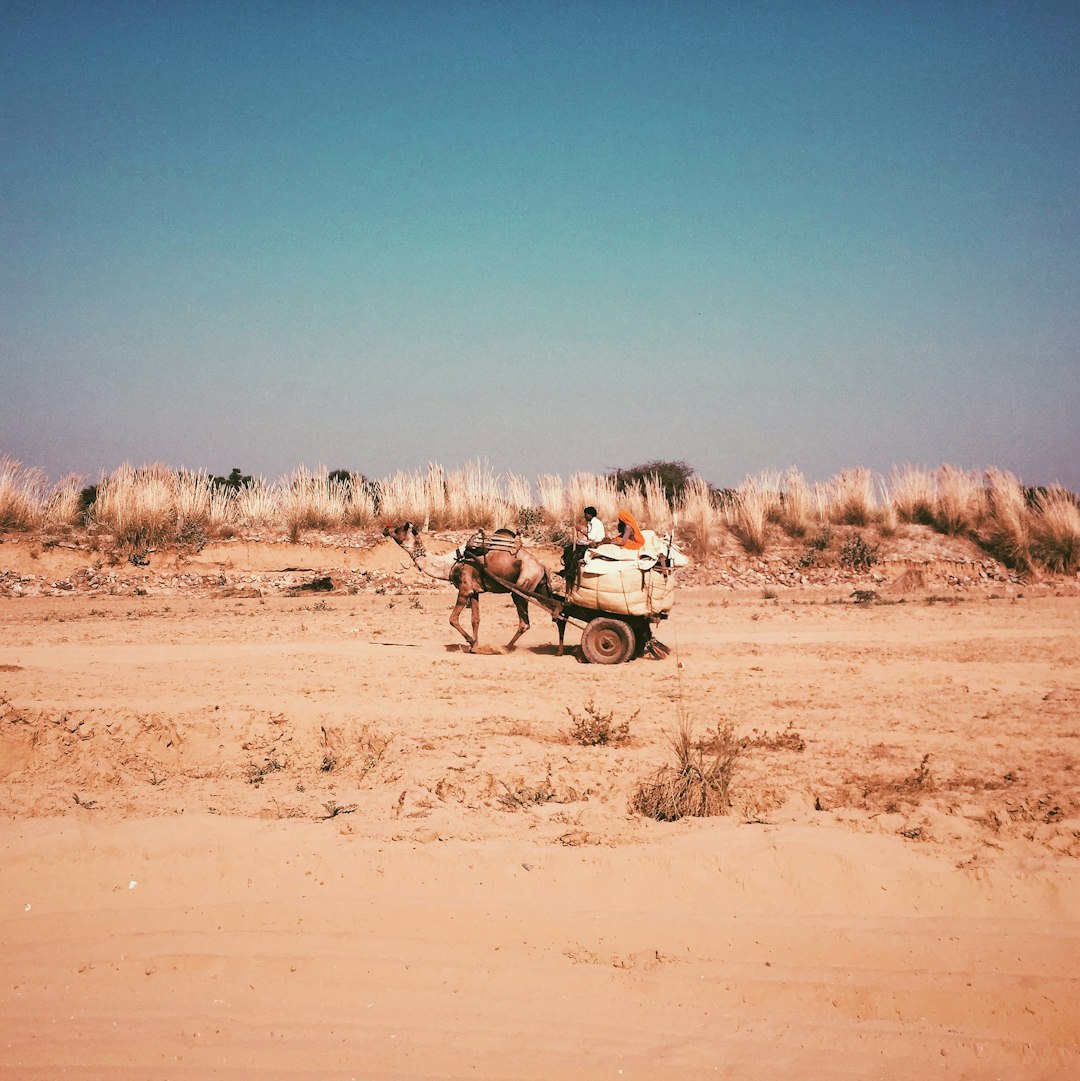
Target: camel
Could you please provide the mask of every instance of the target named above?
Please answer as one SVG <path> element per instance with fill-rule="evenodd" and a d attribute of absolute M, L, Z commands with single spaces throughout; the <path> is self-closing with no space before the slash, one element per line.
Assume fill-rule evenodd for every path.
<path fill-rule="evenodd" d="M 483 592 L 505 593 L 510 591 L 494 579 L 500 579 L 543 597 L 554 597 L 548 570 L 532 553 L 521 547 L 514 531 L 499 528 L 490 538 L 495 544 L 488 550 L 461 549 L 438 556 L 428 554 L 413 523 L 406 522 L 394 528 L 387 527 L 384 534 L 391 537 L 408 553 L 419 570 L 430 577 L 451 582 L 458 590 L 456 602 L 449 618 L 450 625 L 467 640 L 470 652 L 477 652 L 480 620 L 479 594 Z M 510 649 L 530 626 L 527 598 L 512 592 L 512 599 L 518 614 L 518 627 L 506 648 Z M 472 630 L 471 635 L 460 625 L 459 616 L 466 607 L 470 609 Z M 559 629 L 559 655 L 562 655 L 566 619 L 555 619 Z"/>

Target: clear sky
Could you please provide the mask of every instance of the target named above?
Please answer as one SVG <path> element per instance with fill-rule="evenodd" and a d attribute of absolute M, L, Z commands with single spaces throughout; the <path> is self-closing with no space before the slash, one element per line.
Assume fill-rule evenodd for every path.
<path fill-rule="evenodd" d="M 0 451 L 57 477 L 155 461 L 224 473 L 234 466 L 271 480 L 302 463 L 382 475 L 436 461 L 451 469 L 475 458 L 526 475 L 602 471 L 655 458 L 684 459 L 718 486 L 793 464 L 818 481 L 850 466 L 999 466 L 1029 483 L 1080 484 L 1080 6 L 1062 2 L 542 2 L 213 2 L 0 0 Z"/>

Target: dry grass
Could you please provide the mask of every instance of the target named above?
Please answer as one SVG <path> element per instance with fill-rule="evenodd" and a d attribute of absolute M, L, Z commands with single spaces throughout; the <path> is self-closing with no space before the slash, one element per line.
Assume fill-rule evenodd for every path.
<path fill-rule="evenodd" d="M 707 557 L 714 547 L 719 527 L 718 517 L 709 486 L 702 478 L 693 477 L 684 490 L 675 519 L 675 532 L 693 554 L 701 558 Z"/>
<path fill-rule="evenodd" d="M 948 465 L 942 465 L 935 474 L 935 497 L 932 512 L 932 524 L 943 534 L 955 536 L 970 533 L 978 526 L 982 518 L 983 506 L 982 484 L 978 474 Z"/>
<path fill-rule="evenodd" d="M 702 743 L 694 743 L 689 719 L 682 717 L 676 734 L 669 738 L 676 764 L 662 766 L 654 775 L 638 784 L 629 801 L 630 812 L 662 821 L 674 821 L 686 817 L 709 817 L 728 813 L 732 807 L 731 788 L 738 762 L 745 748 L 745 742 L 735 736 L 733 725 L 719 724 L 714 736 Z"/>
<path fill-rule="evenodd" d="M 894 467 L 890 474 L 888 489 L 888 498 L 900 520 L 909 523 L 928 525 L 933 522 L 933 515 L 937 500 L 937 485 L 933 474 L 926 469 L 908 464 L 900 467 Z"/>
<path fill-rule="evenodd" d="M 1080 508 L 1075 495 L 1055 485 L 1036 497 L 1035 511 L 1030 524 L 1032 558 L 1053 573 L 1073 573 L 1080 570 Z"/>
<path fill-rule="evenodd" d="M 99 483 L 90 518 L 94 524 L 111 532 L 119 544 L 137 547 L 146 547 L 165 543 L 176 535 L 178 516 L 175 498 L 177 474 L 158 462 L 137 469 L 126 463 Z"/>
<path fill-rule="evenodd" d="M 15 459 L 5 456 L 0 458 L 0 529 L 26 530 L 34 528 L 40 524 L 44 515 L 44 504 L 47 487 L 46 478 L 40 470 L 27 468 Z"/>
<path fill-rule="evenodd" d="M 474 461 L 469 463 L 461 470 L 450 472 L 446 482 L 446 517 L 449 522 L 468 522 L 470 526 L 489 529 L 499 528 L 508 522 L 516 521 L 516 508 L 512 510 L 500 490 L 500 479 L 486 462 Z"/>
<path fill-rule="evenodd" d="M 1027 570 L 1031 565 L 1029 523 L 1030 518 L 1023 489 L 1012 474 L 996 469 L 988 469 L 986 473 L 985 495 L 988 527 L 984 543 L 987 549 L 997 558 L 1011 566 Z"/>
<path fill-rule="evenodd" d="M 584 705 L 584 714 L 577 714 L 567 706 L 566 711 L 573 722 L 565 735 L 567 741 L 583 746 L 621 746 L 630 742 L 630 726 L 640 713 L 636 711 L 621 723 L 614 722 L 614 710 L 604 713 L 591 700 Z"/>
<path fill-rule="evenodd" d="M 871 471 L 862 467 L 843 471 L 829 482 L 826 490 L 830 521 L 836 524 L 866 526 L 875 520 L 877 508 L 874 477 Z"/>
<path fill-rule="evenodd" d="M 1059 487 L 1026 491 L 1012 474 L 991 468 L 984 475 L 944 464 L 934 472 L 910 465 L 893 469 L 887 483 L 866 469 L 847 470 L 827 482 L 811 486 L 796 468 L 750 476 L 722 500 L 701 477 L 692 477 L 675 506 L 670 505 L 656 476 L 619 492 L 613 477 L 576 472 L 566 481 L 554 474 L 539 475 L 534 486 L 524 476 L 496 474 L 487 463 L 476 461 L 451 472 L 436 464 L 369 483 L 361 474 L 329 474 L 322 465 L 313 471 L 302 466 L 270 485 L 260 477 L 237 489 L 222 485 L 206 473 L 153 464 L 137 468 L 127 464 L 100 479 L 85 522 L 121 545 L 139 549 L 197 537 L 228 536 L 240 530 L 282 532 L 295 539 L 308 528 L 330 531 L 410 520 L 425 529 L 515 528 L 554 543 L 565 543 L 584 506 L 593 504 L 610 531 L 621 508 L 629 509 L 643 526 L 664 535 L 675 522 L 677 538 L 701 559 L 722 546 L 725 530 L 751 555 L 763 554 L 782 531 L 793 537 L 805 537 L 829 523 L 874 526 L 886 536 L 902 522 L 928 525 L 942 533 L 974 540 L 1015 568 L 1071 573 L 1080 565 L 1080 508 L 1074 495 Z M 81 477 L 69 476 L 50 489 L 42 472 L 5 457 L 0 458 L 0 530 L 68 528 L 83 521 Z"/>
<path fill-rule="evenodd" d="M 820 521 L 820 505 L 800 470 L 791 466 L 780 479 L 781 500 L 778 515 L 779 524 L 792 536 L 802 537 Z"/>
<path fill-rule="evenodd" d="M 778 515 L 780 506 L 780 492 L 773 475 L 764 474 L 758 477 L 748 477 L 736 490 L 730 503 L 723 511 L 728 527 L 748 554 L 760 554 L 766 549 L 768 525 L 771 518 Z"/>
<path fill-rule="evenodd" d="M 283 478 L 278 484 L 280 515 L 291 539 L 296 540 L 303 529 L 330 530 L 341 527 L 346 519 L 351 490 L 351 485 L 340 479 L 331 479 L 326 466 L 320 466 L 313 472 L 301 465 L 291 474 Z"/>

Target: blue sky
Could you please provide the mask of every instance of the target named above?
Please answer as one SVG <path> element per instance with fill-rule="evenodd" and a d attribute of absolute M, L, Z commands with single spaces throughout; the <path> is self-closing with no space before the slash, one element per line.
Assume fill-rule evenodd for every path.
<path fill-rule="evenodd" d="M 655 458 L 683 458 L 718 486 L 793 464 L 817 480 L 852 466 L 999 466 L 1029 482 L 1080 485 L 1080 14 L 1076 3 L 318 3 L 0 3 L 0 451 L 57 477 L 154 461 L 226 473 L 232 466 L 273 479 L 304 462 L 380 475 L 437 461 L 450 468 L 478 458 L 520 474 L 598 472 Z"/>

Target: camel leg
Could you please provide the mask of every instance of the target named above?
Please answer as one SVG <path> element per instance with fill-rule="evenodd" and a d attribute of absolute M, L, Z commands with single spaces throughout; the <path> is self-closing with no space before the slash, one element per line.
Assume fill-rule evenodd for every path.
<path fill-rule="evenodd" d="M 478 638 L 479 620 L 479 606 L 474 597 L 459 593 L 457 602 L 449 618 L 450 625 L 460 633 L 467 641 L 471 650 L 475 647 Z M 471 636 L 461 625 L 459 621 L 460 614 L 467 605 L 470 609 L 472 620 L 473 632 Z"/>
<path fill-rule="evenodd" d="M 528 600 L 515 594 L 513 598 L 514 603 L 519 619 L 518 629 L 508 644 L 507 648 L 513 648 L 516 642 L 521 636 L 530 626 L 528 614 Z"/>
<path fill-rule="evenodd" d="M 479 641 L 480 611 L 479 595 L 478 594 L 471 597 L 470 604 L 472 620 L 473 641 L 470 650 L 475 651 Z"/>

